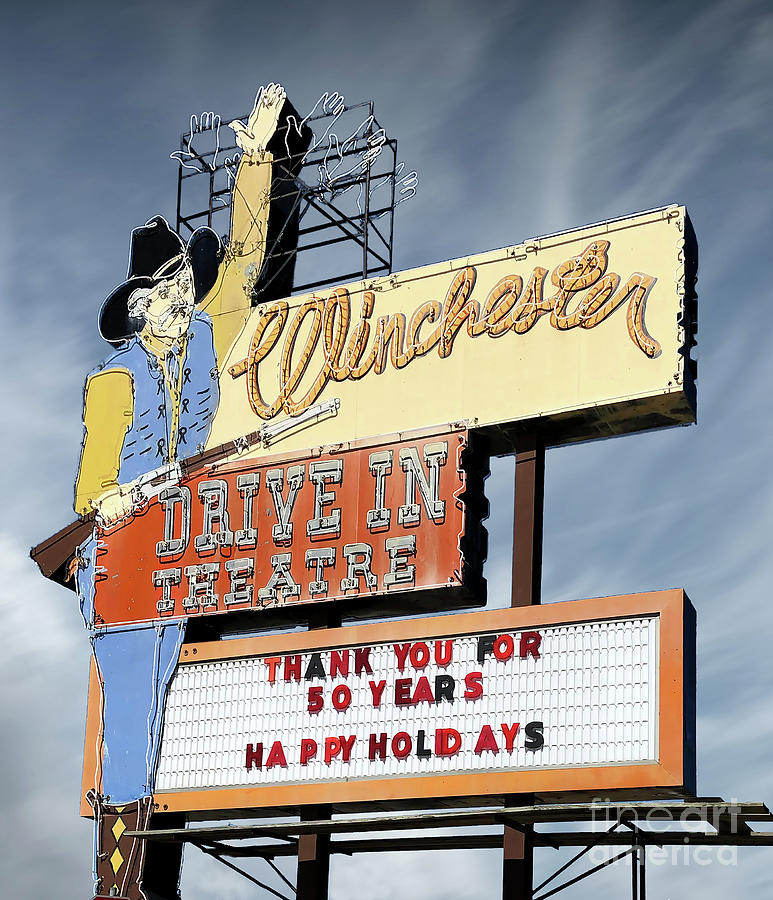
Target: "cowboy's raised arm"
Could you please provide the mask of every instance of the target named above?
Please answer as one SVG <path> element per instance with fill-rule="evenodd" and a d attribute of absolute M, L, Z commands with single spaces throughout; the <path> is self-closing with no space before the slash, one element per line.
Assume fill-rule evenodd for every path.
<path fill-rule="evenodd" d="M 237 121 L 230 123 L 242 152 L 233 190 L 231 217 L 230 242 L 215 285 L 201 306 L 212 318 L 216 357 L 220 362 L 246 321 L 250 311 L 252 287 L 257 279 L 265 256 L 272 176 L 273 156 L 265 149 L 276 130 L 286 95 L 282 86 L 272 84 L 259 92 L 246 126 Z"/>

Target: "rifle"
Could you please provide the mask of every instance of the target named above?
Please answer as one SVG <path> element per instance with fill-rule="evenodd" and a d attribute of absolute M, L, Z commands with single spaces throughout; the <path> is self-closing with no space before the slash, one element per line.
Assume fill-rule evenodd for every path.
<path fill-rule="evenodd" d="M 290 432 L 329 417 L 336 416 L 340 407 L 340 400 L 336 398 L 310 407 L 297 416 L 265 424 L 260 429 L 217 446 L 147 472 L 130 483 L 134 509 L 139 508 L 159 494 L 166 488 L 178 483 L 183 477 L 235 455 L 240 455 L 259 446 L 268 448 Z M 77 548 L 89 538 L 95 525 L 99 523 L 97 511 L 92 511 L 66 526 L 30 550 L 30 556 L 44 576 L 73 589 L 72 577 Z"/>

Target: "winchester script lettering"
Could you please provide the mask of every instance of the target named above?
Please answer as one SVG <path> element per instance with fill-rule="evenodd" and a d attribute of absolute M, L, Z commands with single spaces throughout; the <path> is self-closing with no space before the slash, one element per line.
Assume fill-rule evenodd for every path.
<path fill-rule="evenodd" d="M 577 328 L 593 329 L 627 301 L 626 326 L 632 342 L 650 359 L 660 355 L 660 344 L 648 332 L 644 320 L 647 297 L 657 279 L 642 272 L 633 272 L 621 287 L 621 276 L 607 271 L 609 240 L 594 240 L 578 255 L 558 265 L 553 271 L 536 265 L 527 281 L 515 273 L 499 279 L 482 301 L 474 295 L 478 272 L 472 264 L 455 272 L 443 301 L 429 298 L 408 315 L 400 312 L 373 318 L 376 308 L 376 293 L 366 290 L 362 293 L 358 321 L 353 321 L 351 296 L 345 288 L 333 289 L 326 298 L 311 296 L 291 314 L 290 302 L 282 299 L 267 306 L 256 327 L 247 358 L 228 369 L 233 378 L 245 374 L 250 406 L 261 419 L 269 420 L 281 412 L 291 416 L 299 414 L 315 403 L 329 381 L 359 380 L 369 373 L 382 374 L 389 365 L 399 370 L 436 348 L 440 359 L 451 356 L 459 331 L 464 327 L 470 338 L 499 338 L 509 333 L 525 334 L 546 314 L 552 327 L 561 331 Z M 261 380 L 261 367 L 264 363 L 280 370 L 279 391 L 274 399 L 265 398 Z M 309 367 L 321 343 L 322 365 L 315 371 Z M 546 283 L 549 273 L 555 292 L 547 296 Z"/>

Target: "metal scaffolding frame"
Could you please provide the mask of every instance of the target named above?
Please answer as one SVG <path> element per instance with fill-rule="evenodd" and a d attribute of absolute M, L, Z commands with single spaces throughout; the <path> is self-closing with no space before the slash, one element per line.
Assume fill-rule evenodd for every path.
<path fill-rule="evenodd" d="M 392 273 L 393 259 L 394 213 L 396 203 L 396 183 L 400 170 L 397 155 L 397 140 L 384 135 L 382 149 L 369 164 L 357 163 L 372 145 L 373 138 L 383 131 L 374 114 L 374 102 L 370 100 L 347 106 L 335 113 L 322 113 L 303 120 L 318 134 L 325 137 L 306 154 L 300 167 L 294 166 L 290 156 L 274 156 L 274 174 L 282 183 L 277 193 L 276 186 L 271 195 L 293 205 L 299 220 L 297 248 L 283 250 L 276 246 L 267 248 L 266 259 L 273 259 L 281 266 L 301 258 L 313 251 L 337 245 L 341 251 L 334 269 L 292 287 L 294 293 Z M 220 146 L 219 136 L 230 129 L 206 125 L 181 134 L 179 153 L 185 156 L 189 164 L 178 167 L 176 226 L 179 233 L 192 233 L 198 226 L 207 225 L 225 237 L 230 211 L 234 153 L 239 152 L 236 143 Z M 332 159 L 344 171 L 333 180 L 320 177 Z M 331 131 L 333 124 L 347 134 L 342 143 Z"/>
<path fill-rule="evenodd" d="M 773 846 L 773 832 L 754 831 L 749 823 L 773 822 L 773 815 L 763 802 L 726 802 L 717 797 L 674 802 L 563 803 L 389 815 L 369 815 L 253 825 L 231 825 L 138 831 L 130 834 L 148 840 L 191 844 L 275 897 L 293 900 L 235 864 L 230 859 L 262 859 L 295 896 L 297 887 L 275 866 L 276 858 L 300 856 L 300 844 L 305 836 L 363 834 L 409 830 L 468 829 L 466 834 L 433 834 L 417 837 L 376 837 L 330 840 L 329 853 L 349 856 L 365 853 L 474 849 L 503 849 L 506 828 L 532 834 L 535 845 L 555 849 L 580 846 L 581 850 L 530 891 L 530 900 L 546 900 L 628 856 L 631 860 L 631 900 L 646 900 L 646 848 L 650 846 Z M 625 848 L 600 863 L 549 888 L 596 847 Z M 565 831 L 560 830 L 538 831 L 535 826 L 562 826 L 601 821 L 613 824 L 605 830 Z M 668 822 L 681 826 L 677 830 L 657 831 L 642 826 L 654 822 Z M 481 834 L 469 830 L 502 825 L 502 832 Z M 701 823 L 714 830 L 701 832 L 685 828 L 688 823 Z"/>

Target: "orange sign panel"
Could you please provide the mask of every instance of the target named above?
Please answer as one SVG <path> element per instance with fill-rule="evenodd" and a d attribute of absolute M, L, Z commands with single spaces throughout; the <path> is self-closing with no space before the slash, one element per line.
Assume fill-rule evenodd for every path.
<path fill-rule="evenodd" d="M 417 438 L 301 456 L 264 457 L 259 466 L 254 461 L 211 466 L 160 487 L 156 496 L 126 523 L 101 531 L 95 591 L 95 627 L 227 612 L 275 610 L 300 604 L 337 601 L 353 606 L 366 600 L 369 615 L 389 605 L 388 596 L 420 591 L 455 606 L 485 602 L 485 583 L 481 574 L 486 538 L 480 518 L 486 509 L 482 488 L 488 464 L 471 452 L 466 430 L 450 430 Z"/>

